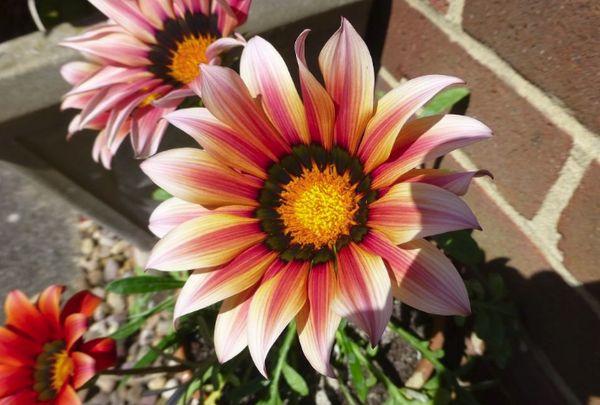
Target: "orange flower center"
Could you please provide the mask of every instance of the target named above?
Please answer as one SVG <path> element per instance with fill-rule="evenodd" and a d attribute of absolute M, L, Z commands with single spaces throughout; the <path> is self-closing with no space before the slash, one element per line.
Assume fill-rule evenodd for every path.
<path fill-rule="evenodd" d="M 206 35 L 188 36 L 181 41 L 177 43 L 177 49 L 171 52 L 171 64 L 167 67 L 170 69 L 169 74 L 177 81 L 187 84 L 193 81 L 199 75 L 199 65 L 202 63 L 207 63 L 206 51 L 209 45 L 215 41 L 216 37 L 210 34 L 204 34 Z"/>
<path fill-rule="evenodd" d="M 55 390 L 58 391 L 60 390 L 70 377 L 73 372 L 74 368 L 74 364 L 67 351 L 63 350 L 54 356 L 54 363 L 52 377 L 52 385 Z"/>
<path fill-rule="evenodd" d="M 67 384 L 74 371 L 74 364 L 67 351 L 64 340 L 57 340 L 44 345 L 42 353 L 37 357 L 34 369 L 34 389 L 38 394 L 39 401 L 48 401 L 54 399 L 59 391 Z"/>
<path fill-rule="evenodd" d="M 303 245 L 313 244 L 317 249 L 325 246 L 332 248 L 340 236 L 350 234 L 351 227 L 356 224 L 354 217 L 359 208 L 358 204 L 362 196 L 356 192 L 356 184 L 352 184 L 348 173 L 339 175 L 334 165 L 329 165 L 322 171 L 315 165 L 310 169 L 304 169 L 302 175 L 294 178 L 284 186 L 281 195 L 282 204 L 276 209 L 284 224 L 284 232 L 291 236 L 293 242 Z"/>

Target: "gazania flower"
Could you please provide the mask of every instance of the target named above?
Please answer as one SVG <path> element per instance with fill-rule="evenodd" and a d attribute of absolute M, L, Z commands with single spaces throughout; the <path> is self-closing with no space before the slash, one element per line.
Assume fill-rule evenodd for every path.
<path fill-rule="evenodd" d="M 64 287 L 52 285 L 41 293 L 36 304 L 32 304 L 22 292 L 17 290 L 10 292 L 5 302 L 6 325 L 0 328 L 0 404 L 52 404 L 71 405 L 81 403 L 75 391 L 93 377 L 96 372 L 115 365 L 115 342 L 109 338 L 96 339 L 84 342 L 82 337 L 87 329 L 87 321 L 101 301 L 98 297 L 86 291 L 80 292 L 71 297 L 61 309 L 60 300 Z"/>
<path fill-rule="evenodd" d="M 287 324 L 296 318 L 302 351 L 316 370 L 330 375 L 329 356 L 340 319 L 344 316 L 366 332 L 374 345 L 379 341 L 392 312 L 392 295 L 415 308 L 435 314 L 469 314 L 470 308 L 466 289 L 454 265 L 424 237 L 455 230 L 480 227 L 474 215 L 460 197 L 475 174 L 416 169 L 421 163 L 491 135 L 490 129 L 475 119 L 454 115 L 414 118 L 416 111 L 441 90 L 462 81 L 453 77 L 434 75 L 415 78 L 388 93 L 374 105 L 374 70 L 368 48 L 350 24 L 344 19 L 340 28 L 325 45 L 319 56 L 325 87 L 309 72 L 303 55 L 307 30 L 299 36 L 295 48 L 299 70 L 302 99 L 297 91 L 283 59 L 270 44 L 258 36 L 248 41 L 241 58 L 240 75 L 225 67 L 203 65 L 193 88 L 202 95 L 206 108 L 182 109 L 167 115 L 165 119 L 194 137 L 204 149 L 185 148 L 165 151 L 145 161 L 141 166 L 154 182 L 175 196 L 160 205 L 150 219 L 150 229 L 161 238 L 151 253 L 147 267 L 166 271 L 195 270 L 181 291 L 175 309 L 176 318 L 223 300 L 215 329 L 215 345 L 219 361 L 226 361 L 248 346 L 256 366 L 265 375 L 265 356 Z"/>
<path fill-rule="evenodd" d="M 244 43 L 242 39 L 230 37 L 234 29 L 246 20 L 251 0 L 88 0 L 110 19 L 108 23 L 93 28 L 81 35 L 66 40 L 62 45 L 81 51 L 89 61 L 67 63 L 61 71 L 65 80 L 75 87 L 64 96 L 62 109 L 73 108 L 81 110 L 69 125 L 68 137 L 82 129 L 99 130 L 93 150 L 93 156 L 96 161 L 101 160 L 105 167 L 110 168 L 111 159 L 124 139 L 130 134 L 133 148 L 138 157 L 148 157 L 156 152 L 167 125 L 161 118 L 163 114 L 174 110 L 186 97 L 194 94 L 189 88 L 189 83 L 198 76 L 200 63 L 219 63 L 221 52 Z"/>

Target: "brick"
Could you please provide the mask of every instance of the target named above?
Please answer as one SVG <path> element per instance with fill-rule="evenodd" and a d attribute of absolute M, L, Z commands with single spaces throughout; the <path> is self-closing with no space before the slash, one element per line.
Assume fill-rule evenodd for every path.
<path fill-rule="evenodd" d="M 574 0 L 570 1 L 558 0 L 467 0 L 463 14 L 463 27 L 470 34 L 492 48 L 526 78 L 561 99 L 574 113 L 579 120 L 594 131 L 600 131 L 600 117 L 597 113 L 600 109 L 600 78 L 596 68 L 600 64 L 600 3 L 596 0 Z"/>
<path fill-rule="evenodd" d="M 597 317 L 574 289 L 567 285 L 528 238 L 481 188 L 478 184 L 474 184 L 465 198 L 479 220 L 484 231 L 475 231 L 473 235 L 486 253 L 486 264 L 482 271 L 491 270 L 499 272 L 507 280 L 510 294 L 517 304 L 527 334 L 547 356 L 553 366 L 581 401 L 585 404 L 591 396 L 598 395 L 597 386 L 597 376 L 589 370 L 600 370 L 600 342 L 597 338 L 600 334 L 600 324 Z M 517 403 L 565 403 L 557 399 L 549 401 L 539 385 L 533 385 L 537 388 L 532 390 L 531 381 L 522 379 L 524 372 L 519 353 L 515 352 L 514 366 L 516 371 L 507 370 L 509 376 L 521 375 L 513 381 L 520 391 Z M 461 170 L 460 166 L 449 156 L 445 156 L 442 167 L 455 170 Z"/>
<path fill-rule="evenodd" d="M 563 212 L 557 229 L 561 235 L 561 239 L 559 243 L 559 249 L 563 252 L 565 265 L 577 279 L 586 285 L 591 292 L 600 298 L 600 271 L 598 267 L 597 258 L 600 251 L 600 204 L 598 198 L 600 187 L 600 164 L 594 162 L 587 170 L 579 186 L 572 197 L 567 207 Z"/>
<path fill-rule="evenodd" d="M 412 77 L 434 73 L 455 75 L 466 80 L 472 92 L 468 114 L 481 120 L 493 129 L 496 136 L 492 139 L 464 149 L 478 166 L 492 171 L 496 178 L 496 186 L 511 204 L 527 218 L 533 217 L 543 201 L 548 190 L 555 181 L 568 153 L 571 143 L 570 137 L 556 127 L 500 80 L 489 70 L 472 58 L 457 44 L 452 42 L 436 27 L 417 11 L 400 1 L 394 1 L 386 42 L 384 47 L 382 63 L 395 77 Z"/>

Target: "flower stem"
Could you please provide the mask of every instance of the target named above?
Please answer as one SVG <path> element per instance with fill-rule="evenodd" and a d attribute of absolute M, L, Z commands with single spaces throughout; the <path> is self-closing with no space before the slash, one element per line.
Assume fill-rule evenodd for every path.
<path fill-rule="evenodd" d="M 168 366 L 146 367 L 135 368 L 125 369 L 113 369 L 103 370 L 97 374 L 104 375 L 142 375 L 147 374 L 166 373 L 170 373 L 186 371 L 190 369 L 190 367 L 183 365 L 179 365 L 175 366 Z"/>
<path fill-rule="evenodd" d="M 295 323 L 293 321 L 289 326 L 283 342 L 280 348 L 276 365 L 273 372 L 273 377 L 269 388 L 270 398 L 272 399 L 278 397 L 278 386 L 282 371 L 284 365 L 289 351 L 295 335 L 296 329 Z"/>
<path fill-rule="evenodd" d="M 410 345 L 417 350 L 422 353 L 423 357 L 424 357 L 431 362 L 437 371 L 448 371 L 444 365 L 438 360 L 438 356 L 427 347 L 427 342 L 423 342 L 405 329 L 390 322 L 388 325 L 390 329 L 399 335 Z"/>

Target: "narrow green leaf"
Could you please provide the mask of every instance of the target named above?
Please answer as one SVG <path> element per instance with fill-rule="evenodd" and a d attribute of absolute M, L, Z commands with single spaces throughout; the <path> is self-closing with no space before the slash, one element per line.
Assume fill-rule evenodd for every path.
<path fill-rule="evenodd" d="M 137 294 L 155 292 L 180 288 L 184 285 L 183 281 L 174 279 L 167 276 L 156 276 L 144 275 L 142 276 L 135 276 L 116 280 L 107 285 L 106 289 L 107 291 L 119 294 Z"/>
<path fill-rule="evenodd" d="M 291 388 L 301 396 L 307 396 L 309 393 L 309 389 L 307 384 L 303 377 L 294 369 L 286 363 L 284 363 L 282 370 L 283 375 L 286 382 Z"/>
<path fill-rule="evenodd" d="M 449 112 L 454 105 L 469 95 L 469 89 L 462 87 L 452 88 L 441 92 L 433 98 L 430 102 L 426 104 L 418 115 L 420 117 L 424 117 Z"/>
<path fill-rule="evenodd" d="M 136 318 L 130 319 L 127 323 L 123 325 L 116 331 L 110 335 L 110 337 L 117 340 L 126 338 L 137 332 L 143 325 L 145 321 L 148 317 L 169 307 L 173 305 L 173 298 L 168 298 L 163 301 L 157 305 L 140 314 Z"/>

